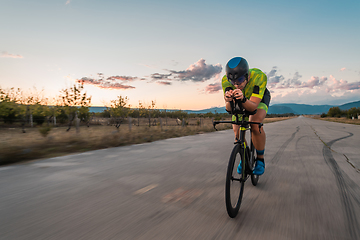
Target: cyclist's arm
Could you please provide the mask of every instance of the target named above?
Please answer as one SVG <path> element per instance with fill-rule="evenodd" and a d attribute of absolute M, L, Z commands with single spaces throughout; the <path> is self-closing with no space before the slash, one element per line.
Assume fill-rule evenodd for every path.
<path fill-rule="evenodd" d="M 262 73 L 257 74 L 257 75 L 254 80 L 255 81 L 255 85 L 253 89 L 253 91 L 250 98 L 243 104 L 243 107 L 248 111 L 255 111 L 257 108 L 262 99 L 266 88 L 267 80 L 267 76 L 259 70 Z"/>
<path fill-rule="evenodd" d="M 247 110 L 247 111 L 252 112 L 256 110 L 258 106 L 261 101 L 261 99 L 253 96 L 251 96 L 250 99 L 246 100 L 246 102 L 241 105 Z"/>
<path fill-rule="evenodd" d="M 226 110 L 229 114 L 230 112 L 231 114 L 232 108 L 231 102 L 226 102 L 225 105 Z"/>
<path fill-rule="evenodd" d="M 242 103 L 242 105 L 247 111 L 252 112 L 256 110 L 258 106 L 261 101 L 261 98 L 258 97 L 258 94 L 254 95 L 254 93 L 250 98 L 245 101 L 245 103 Z M 235 95 L 236 93 L 235 98 L 239 100 L 243 100 L 245 97 L 241 90 L 240 89 L 236 89 L 235 91 L 234 89 Z"/>
<path fill-rule="evenodd" d="M 231 87 L 227 87 L 224 91 L 224 95 L 225 105 L 226 111 L 230 113 L 232 111 L 232 107 L 231 102 L 233 102 L 233 89 Z"/>

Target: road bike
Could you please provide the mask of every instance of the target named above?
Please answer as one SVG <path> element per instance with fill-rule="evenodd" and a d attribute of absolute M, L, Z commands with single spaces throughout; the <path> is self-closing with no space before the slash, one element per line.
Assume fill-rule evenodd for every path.
<path fill-rule="evenodd" d="M 246 111 L 238 100 L 232 106 L 231 114 L 235 117 L 235 121 L 213 121 L 213 125 L 216 130 L 216 125 L 222 123 L 229 123 L 239 125 L 239 139 L 234 142 L 235 145 L 231 153 L 227 169 L 225 191 L 225 198 L 227 213 L 231 218 L 235 218 L 239 211 L 244 191 L 244 184 L 250 176 L 253 185 L 256 186 L 260 177 L 252 173 L 255 167 L 255 148 L 252 142 L 250 133 L 250 146 L 248 146 L 246 139 L 246 131 L 256 131 L 255 129 L 251 129 L 250 124 L 258 125 L 260 134 L 263 123 L 253 122 L 249 122 L 249 116 L 255 114 L 256 110 L 253 112 Z M 240 175 L 237 171 L 237 168 L 241 161 L 242 167 L 242 171 Z"/>

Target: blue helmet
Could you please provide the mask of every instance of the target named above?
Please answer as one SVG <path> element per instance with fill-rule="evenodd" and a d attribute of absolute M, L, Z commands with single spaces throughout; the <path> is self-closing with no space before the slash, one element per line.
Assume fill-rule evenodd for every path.
<path fill-rule="evenodd" d="M 231 59 L 230 59 L 226 65 L 226 74 L 228 81 L 230 81 L 233 85 L 238 84 L 240 84 L 248 78 L 249 68 L 249 66 L 245 58 L 239 57 L 235 57 Z"/>

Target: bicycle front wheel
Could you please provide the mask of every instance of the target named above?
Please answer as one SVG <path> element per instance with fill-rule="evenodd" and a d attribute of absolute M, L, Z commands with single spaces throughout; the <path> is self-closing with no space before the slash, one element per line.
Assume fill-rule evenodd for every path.
<path fill-rule="evenodd" d="M 245 176 L 245 163 L 243 155 L 243 148 L 240 144 L 236 144 L 236 146 L 234 147 L 230 157 L 227 170 L 226 181 L 225 195 L 226 207 L 228 214 L 231 218 L 235 218 L 238 213 L 242 200 L 244 190 Z M 242 173 L 238 175 L 237 168 L 241 161 L 242 163 Z"/>
<path fill-rule="evenodd" d="M 250 167 L 251 165 L 251 172 L 254 170 L 255 166 L 255 148 L 252 142 L 251 143 L 250 153 L 249 160 L 250 158 L 249 165 Z M 251 173 L 251 183 L 252 181 L 253 186 L 256 186 L 258 182 L 259 178 L 259 175 L 255 175 Z"/>

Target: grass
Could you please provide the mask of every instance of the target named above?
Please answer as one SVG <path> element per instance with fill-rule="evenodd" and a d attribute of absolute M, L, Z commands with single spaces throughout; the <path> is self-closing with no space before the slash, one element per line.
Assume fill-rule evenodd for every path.
<path fill-rule="evenodd" d="M 338 118 L 336 117 L 328 117 L 322 118 L 318 115 L 314 116 L 311 116 L 312 118 L 326 121 L 342 123 L 358 125 L 360 125 L 360 119 L 349 119 L 345 117 Z"/>
<path fill-rule="evenodd" d="M 0 165 L 12 164 L 42 158 L 47 158 L 105 148 L 149 142 L 164 139 L 184 136 L 198 134 L 215 131 L 213 128 L 211 119 L 204 119 L 201 126 L 196 125 L 197 119 L 187 121 L 190 125 L 184 127 L 180 126 L 166 126 L 160 127 L 158 122 L 156 126 L 145 126 L 146 120 L 139 126 L 132 126 L 130 132 L 128 124 L 121 125 L 118 130 L 114 126 L 100 125 L 81 126 L 78 133 L 74 126 L 70 131 L 66 131 L 67 127 L 54 127 L 50 129 L 47 127 L 42 127 L 26 128 L 26 133 L 23 133 L 21 128 L 0 128 Z M 231 124 L 221 124 L 216 127 L 219 130 L 231 129 Z M 264 122 L 265 123 L 289 119 L 287 118 L 266 118 Z"/>

